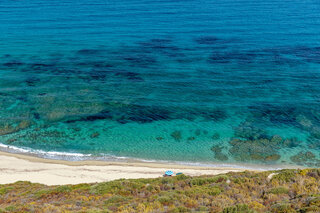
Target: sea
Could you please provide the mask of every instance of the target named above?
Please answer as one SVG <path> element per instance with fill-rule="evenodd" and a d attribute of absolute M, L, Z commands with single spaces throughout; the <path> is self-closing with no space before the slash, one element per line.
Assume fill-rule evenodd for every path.
<path fill-rule="evenodd" d="M 263 167 L 284 167 L 289 166 L 320 167 L 320 0 L 152 0 L 0 0 L 0 150 L 18 153 L 28 153 L 47 158 L 71 160 L 93 159 L 110 161 L 135 160 L 158 162 L 175 162 L 200 165 L 257 165 Z"/>

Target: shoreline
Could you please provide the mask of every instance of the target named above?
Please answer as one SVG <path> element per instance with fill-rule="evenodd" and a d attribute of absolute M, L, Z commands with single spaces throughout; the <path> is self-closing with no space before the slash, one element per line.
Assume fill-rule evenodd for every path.
<path fill-rule="evenodd" d="M 32 161 L 50 163 L 56 163 L 63 164 L 71 166 L 76 165 L 123 165 L 132 164 L 145 166 L 150 164 L 154 166 L 157 165 L 174 165 L 178 167 L 207 168 L 230 168 L 246 170 L 257 170 L 264 171 L 268 170 L 291 169 L 295 169 L 298 167 L 305 167 L 292 164 L 261 164 L 238 162 L 239 163 L 233 162 L 234 163 L 228 162 L 203 162 L 181 161 L 167 160 L 147 159 L 123 156 L 103 155 L 99 156 L 95 156 L 88 154 L 68 152 L 50 151 L 36 150 L 29 148 L 13 146 L 0 143 L 0 154 L 12 156 L 23 159 Z"/>
<path fill-rule="evenodd" d="M 22 154 L 18 154 L 8 153 L 0 151 L 0 184 L 4 184 L 13 183 L 17 181 L 29 181 L 35 183 L 39 183 L 47 185 L 62 185 L 69 184 L 90 183 L 108 181 L 124 178 L 126 179 L 151 178 L 161 177 L 166 170 L 172 170 L 176 173 L 181 172 L 187 175 L 193 176 L 204 175 L 214 175 L 232 172 L 241 172 L 249 169 L 234 168 L 230 167 L 210 167 L 192 166 L 172 164 L 167 164 L 148 162 L 118 162 L 96 161 L 70 161 L 46 159 L 36 157 Z M 254 172 L 259 170 L 250 170 Z"/>

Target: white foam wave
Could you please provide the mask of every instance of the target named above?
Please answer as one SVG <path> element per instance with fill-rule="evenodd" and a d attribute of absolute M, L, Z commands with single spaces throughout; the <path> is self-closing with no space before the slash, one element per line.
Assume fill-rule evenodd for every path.
<path fill-rule="evenodd" d="M 9 152 L 13 153 L 30 154 L 34 154 L 39 156 L 58 157 L 76 157 L 74 158 L 88 157 L 93 156 L 90 154 L 75 153 L 67 152 L 47 151 L 46 151 L 35 149 L 28 148 L 24 147 L 20 147 L 9 145 L 4 144 L 0 143 L 0 150 Z"/>
<path fill-rule="evenodd" d="M 285 168 L 288 166 L 270 165 L 264 165 L 248 164 L 222 163 L 200 162 L 175 161 L 158 160 L 135 158 L 131 157 L 117 156 L 112 155 L 103 153 L 97 155 L 78 153 L 69 152 L 47 151 L 35 149 L 24 147 L 19 147 L 0 143 L 0 150 L 11 153 L 25 154 L 29 154 L 34 155 L 38 157 L 53 159 L 62 160 L 76 161 L 87 160 L 115 161 L 130 161 L 134 160 L 134 161 L 154 163 L 174 164 L 203 167 L 225 167 L 232 168 L 249 169 L 262 170 L 260 171 L 269 170 L 276 170 Z"/>

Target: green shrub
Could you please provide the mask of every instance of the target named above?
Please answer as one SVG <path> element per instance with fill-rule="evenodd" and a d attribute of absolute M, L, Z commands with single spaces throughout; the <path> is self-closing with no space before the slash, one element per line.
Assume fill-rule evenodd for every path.
<path fill-rule="evenodd" d="M 294 179 L 296 175 L 296 171 L 294 170 L 282 170 L 281 172 L 275 175 L 274 175 L 272 179 L 279 180 L 277 181 L 284 182 L 290 182 Z"/>
<path fill-rule="evenodd" d="M 90 192 L 94 194 L 98 194 L 101 195 L 109 193 L 118 193 L 124 188 L 121 183 L 120 181 L 110 181 L 112 182 L 107 182 L 96 184 L 91 187 Z"/>
<path fill-rule="evenodd" d="M 128 197 L 117 195 L 111 197 L 105 201 L 104 202 L 105 205 L 114 204 L 116 204 L 124 202 L 129 200 L 133 198 L 129 197 Z"/>
<path fill-rule="evenodd" d="M 75 185 L 72 185 L 71 188 L 73 190 L 90 190 L 90 184 L 79 184 Z"/>
<path fill-rule="evenodd" d="M 60 186 L 57 188 L 56 188 L 55 192 L 62 193 L 67 193 L 72 191 L 72 187 L 70 186 L 63 185 L 65 186 Z"/>
<path fill-rule="evenodd" d="M 163 205 L 168 205 L 172 203 L 173 203 L 173 198 L 169 196 L 162 196 L 158 198 L 157 201 L 158 201 Z"/>
<path fill-rule="evenodd" d="M 193 186 L 197 185 L 195 186 L 202 186 L 202 185 L 214 183 L 226 181 L 229 178 L 225 175 L 217 175 L 219 176 L 209 177 L 193 178 L 191 181 L 191 185 Z"/>
<path fill-rule="evenodd" d="M 212 196 L 214 196 L 218 195 L 222 192 L 220 188 L 218 187 L 213 187 L 209 189 L 208 194 Z"/>
<path fill-rule="evenodd" d="M 286 204 L 278 203 L 280 204 L 276 204 L 272 206 L 271 207 L 271 211 L 275 213 L 295 213 L 296 211 L 292 208 L 290 204 Z"/>
<path fill-rule="evenodd" d="M 190 210 L 185 207 L 184 207 L 180 206 L 182 207 L 177 207 L 170 211 L 168 212 L 173 213 L 179 213 L 192 212 Z"/>
<path fill-rule="evenodd" d="M 239 204 L 234 206 L 228 207 L 223 209 L 223 213 L 254 213 L 255 211 L 251 209 L 245 204 Z"/>
<path fill-rule="evenodd" d="M 0 188 L 0 196 L 3 195 L 7 194 L 12 188 L 13 190 L 13 187 L 4 187 Z"/>
<path fill-rule="evenodd" d="M 42 189 L 34 193 L 35 198 L 38 199 L 39 199 L 45 196 L 46 195 L 47 195 L 51 193 L 51 190 L 46 189 Z"/>
<path fill-rule="evenodd" d="M 310 212 L 320 212 L 320 196 L 319 192 L 320 184 L 317 178 L 320 173 L 320 169 L 309 169 L 300 171 L 294 170 L 271 171 L 265 172 L 245 172 L 229 173 L 225 175 L 190 177 L 184 175 L 165 178 L 126 180 L 120 180 L 95 184 L 84 184 L 60 186 L 48 186 L 26 182 L 19 182 L 12 184 L 0 185 L 0 201 L 3 212 L 63 212 L 67 211 L 74 212 L 133 212 L 137 211 L 144 212 L 215 212 L 238 213 L 251 213 L 255 211 L 288 213 L 293 212 L 305 213 Z M 271 173 L 277 173 L 270 182 L 267 178 Z M 236 205 L 240 200 L 248 205 L 240 204 Z M 224 181 L 228 179 L 232 181 L 228 184 Z M 292 192 L 288 197 L 291 188 Z M 274 202 L 282 202 L 277 204 Z"/>
<path fill-rule="evenodd" d="M 183 175 L 185 174 L 181 174 L 175 177 L 177 180 L 184 180 L 189 179 L 189 176 Z"/>
<path fill-rule="evenodd" d="M 6 206 L 5 210 L 11 212 L 15 212 L 16 211 L 16 207 L 12 205 L 7 207 Z"/>
<path fill-rule="evenodd" d="M 275 194 L 288 194 L 289 191 L 288 188 L 282 187 L 275 187 L 277 188 L 272 188 L 272 189 L 268 191 L 268 193 Z"/>

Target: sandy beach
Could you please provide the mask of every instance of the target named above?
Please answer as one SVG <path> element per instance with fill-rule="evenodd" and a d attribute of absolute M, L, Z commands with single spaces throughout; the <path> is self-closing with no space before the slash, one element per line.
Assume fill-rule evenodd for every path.
<path fill-rule="evenodd" d="M 122 162 L 87 161 L 68 161 L 44 159 L 26 155 L 8 153 L 0 152 L 0 184 L 13 183 L 17 181 L 27 181 L 49 185 L 53 185 L 74 184 L 100 182 L 114 180 L 124 178 L 128 179 L 139 178 L 152 178 L 161 177 L 166 170 L 172 170 L 175 172 L 181 172 L 187 175 L 195 176 L 200 175 L 213 175 L 231 172 L 237 172 L 244 171 L 244 169 L 223 167 L 202 167 L 155 163 L 133 162 L 132 163 Z"/>

